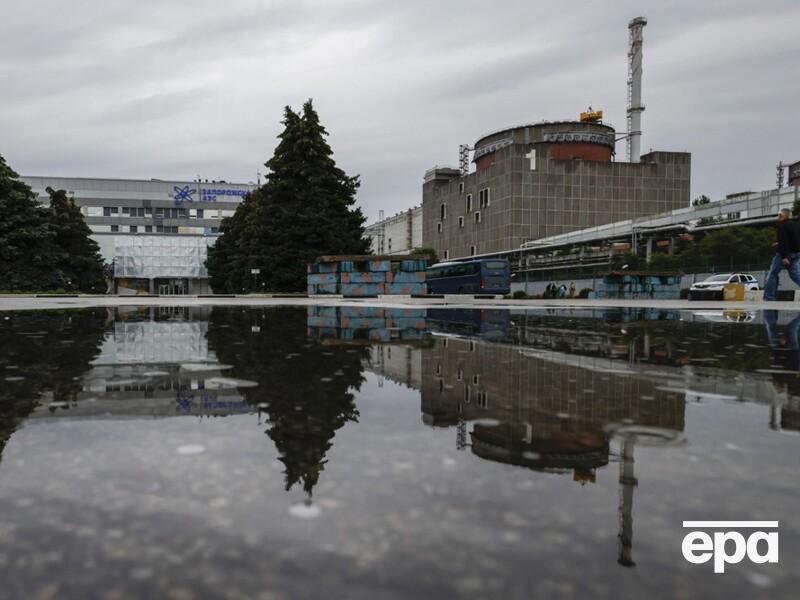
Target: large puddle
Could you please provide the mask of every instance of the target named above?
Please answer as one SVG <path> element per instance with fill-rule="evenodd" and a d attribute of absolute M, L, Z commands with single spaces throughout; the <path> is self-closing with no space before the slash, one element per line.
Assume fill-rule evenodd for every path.
<path fill-rule="evenodd" d="M 795 597 L 800 583 L 798 510 L 800 471 L 800 315 L 786 312 L 612 310 L 530 311 L 320 307 L 286 308 L 143 308 L 0 313 L 0 598 L 470 598 L 593 597 Z M 684 520 L 779 521 L 780 563 L 742 561 L 715 575 L 712 562 L 690 565 L 681 553 Z"/>

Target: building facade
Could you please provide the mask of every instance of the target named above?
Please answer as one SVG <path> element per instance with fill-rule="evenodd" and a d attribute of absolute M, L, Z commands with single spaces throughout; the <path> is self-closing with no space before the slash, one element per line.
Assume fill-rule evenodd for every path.
<path fill-rule="evenodd" d="M 474 148 L 475 172 L 464 175 L 457 169 L 437 167 L 426 172 L 423 187 L 423 245 L 434 248 L 443 260 L 513 250 L 525 242 L 604 224 L 689 206 L 691 163 L 690 153 L 652 151 L 642 156 L 639 163 L 618 162 L 614 160 L 616 132 L 612 126 L 598 122 L 565 121 L 518 126 L 485 136 L 477 141 Z"/>
<path fill-rule="evenodd" d="M 381 220 L 365 228 L 365 236 L 370 239 L 372 253 L 380 255 L 408 254 L 415 248 L 422 247 L 423 235 L 422 206 L 417 206 L 392 216 Z"/>
<path fill-rule="evenodd" d="M 21 180 L 31 187 L 44 205 L 50 203 L 47 189 L 64 190 L 81 210 L 106 263 L 113 264 L 117 291 L 124 294 L 131 293 L 193 294 L 210 292 L 205 264 L 208 249 L 216 239 L 222 219 L 231 215 L 247 193 L 255 189 L 257 185 L 209 181 L 182 181 L 23 176 Z"/>

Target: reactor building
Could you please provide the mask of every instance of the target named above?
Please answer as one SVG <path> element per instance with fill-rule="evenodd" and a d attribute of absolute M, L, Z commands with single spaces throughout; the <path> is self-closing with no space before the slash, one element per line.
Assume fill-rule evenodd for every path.
<path fill-rule="evenodd" d="M 425 173 L 423 188 L 423 244 L 436 250 L 440 258 L 447 259 L 513 250 L 525 242 L 595 226 L 686 207 L 690 199 L 691 158 L 689 153 L 652 151 L 641 156 L 637 162 L 614 161 L 615 129 L 605 123 L 591 121 L 565 121 L 523 125 L 502 130 L 479 139 L 474 146 L 474 172 L 465 174 L 462 169 L 434 168 Z"/>
<path fill-rule="evenodd" d="M 423 246 L 434 248 L 443 260 L 515 250 L 524 242 L 689 206 L 690 194 L 691 157 L 689 153 L 654 151 L 641 155 L 642 81 L 642 32 L 647 22 L 642 16 L 629 22 L 627 101 L 627 132 L 620 135 L 602 119 L 602 111 L 587 110 L 578 120 L 525 124 L 501 130 L 479 138 L 472 148 L 460 146 L 460 168 L 432 168 L 424 176 L 422 208 Z M 616 141 L 626 141 L 627 161 L 616 161 Z M 475 171 L 470 172 L 470 150 Z"/>

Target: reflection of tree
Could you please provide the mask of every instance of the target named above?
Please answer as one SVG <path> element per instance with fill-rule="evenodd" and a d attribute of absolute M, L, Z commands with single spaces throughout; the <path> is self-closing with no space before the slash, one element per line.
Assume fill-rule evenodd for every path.
<path fill-rule="evenodd" d="M 210 318 L 208 335 L 209 345 L 222 363 L 234 366 L 228 373 L 232 376 L 258 382 L 259 386 L 242 390 L 248 401 L 268 413 L 270 426 L 266 432 L 275 443 L 285 468 L 287 490 L 300 481 L 309 496 L 326 462 L 326 455 L 336 431 L 349 421 L 357 421 L 358 415 L 352 391 L 359 388 L 363 380 L 362 363 L 368 356 L 368 347 L 325 345 L 306 337 L 306 309 L 289 307 L 239 310 L 215 308 Z"/>
<path fill-rule="evenodd" d="M 90 367 L 91 361 L 97 356 L 103 339 L 106 317 L 106 309 L 90 309 L 79 311 L 17 312 L 0 312 L 0 378 L 0 456 L 9 437 L 34 408 L 42 393 L 51 392 L 55 402 L 74 402 L 82 386 L 81 377 Z"/>

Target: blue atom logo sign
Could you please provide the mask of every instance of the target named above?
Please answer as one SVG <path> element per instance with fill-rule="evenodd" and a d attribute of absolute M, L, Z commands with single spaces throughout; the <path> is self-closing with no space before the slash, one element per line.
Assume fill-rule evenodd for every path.
<path fill-rule="evenodd" d="M 180 205 L 185 200 L 190 202 L 194 201 L 192 196 L 196 193 L 196 189 L 192 189 L 187 185 L 182 187 L 174 186 L 174 198 L 176 205 Z"/>

